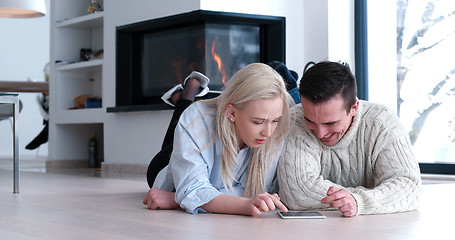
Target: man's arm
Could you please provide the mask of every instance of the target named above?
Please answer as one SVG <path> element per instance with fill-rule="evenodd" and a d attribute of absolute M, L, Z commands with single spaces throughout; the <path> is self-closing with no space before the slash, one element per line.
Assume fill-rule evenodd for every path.
<path fill-rule="evenodd" d="M 280 158 L 278 166 L 279 194 L 282 200 L 290 209 L 319 208 L 329 207 L 321 203 L 321 200 L 326 197 L 327 190 L 332 186 L 342 187 L 327 180 L 321 175 L 320 148 L 316 143 L 317 139 L 309 134 L 306 134 L 303 128 L 296 126 L 288 137 Z"/>
<path fill-rule="evenodd" d="M 297 123 L 289 134 L 279 162 L 278 172 L 280 189 L 280 196 L 285 204 L 291 209 L 316 208 L 329 207 L 322 203 L 329 203 L 344 213 L 336 199 L 343 199 L 338 194 L 328 197 L 338 190 L 329 191 L 329 188 L 334 187 L 341 190 L 345 198 L 353 197 L 357 205 L 357 214 L 376 214 L 409 211 L 417 208 L 420 198 L 421 180 L 419 166 L 413 155 L 412 147 L 406 132 L 395 115 L 381 110 L 375 112 L 371 119 L 377 119 L 379 114 L 383 115 L 376 121 L 370 121 L 369 128 L 361 127 L 369 131 L 360 131 L 358 136 L 350 136 L 360 139 L 356 142 L 351 142 L 347 148 L 326 149 L 319 144 L 318 140 L 311 131 L 299 123 L 303 121 L 303 112 L 295 118 Z M 344 199 L 341 205 L 353 203 Z M 332 178 L 334 182 L 327 180 Z"/>
<path fill-rule="evenodd" d="M 375 158 L 375 160 L 372 171 L 372 186 L 364 187 L 348 188 L 352 195 L 356 198 L 359 210 L 359 214 L 379 214 L 401 212 L 415 210 L 418 206 L 420 200 L 421 190 L 421 178 L 418 163 L 415 159 L 412 150 L 412 146 L 408 138 L 404 136 L 398 138 L 385 136 L 386 140 L 383 147 L 378 144 L 377 148 L 381 149 Z"/>
<path fill-rule="evenodd" d="M 330 207 L 337 208 L 346 216 L 351 216 L 354 209 L 352 196 L 357 206 L 357 214 L 379 214 L 408 211 L 416 209 L 420 200 L 421 182 L 419 167 L 414 158 L 409 141 L 406 137 L 398 138 L 394 137 L 386 140 L 383 145 L 378 144 L 374 146 L 379 150 L 371 157 L 375 159 L 372 164 L 371 171 L 365 172 L 366 186 L 345 187 L 327 180 L 321 174 L 321 165 L 316 144 L 312 146 L 308 136 L 298 136 L 298 134 L 290 134 L 281 158 L 278 169 L 280 189 L 280 196 L 285 204 L 291 209 L 316 208 L 323 208 Z M 338 190 L 328 190 L 333 187 L 342 191 L 330 198 L 331 192 L 338 192 Z M 335 202 L 342 192 L 344 199 L 340 202 Z"/>
<path fill-rule="evenodd" d="M 339 209 L 340 212 L 342 212 L 343 216 L 347 217 L 351 217 L 357 215 L 358 211 L 357 204 L 357 202 L 350 192 L 344 189 L 341 189 L 333 186 L 332 185 L 327 192 L 327 197 L 321 200 L 321 203 L 325 204 L 329 204 L 331 207 Z"/>
<path fill-rule="evenodd" d="M 311 146 L 312 144 L 308 140 L 310 136 L 303 137 L 302 139 L 298 136 L 293 135 L 289 140 L 279 164 L 280 195 L 287 206 L 291 209 L 324 208 L 334 208 L 339 210 L 345 217 L 349 217 L 357 215 L 357 201 L 351 193 L 343 187 L 324 178 L 321 174 L 321 164 L 320 157 L 317 151 L 317 145 Z"/>

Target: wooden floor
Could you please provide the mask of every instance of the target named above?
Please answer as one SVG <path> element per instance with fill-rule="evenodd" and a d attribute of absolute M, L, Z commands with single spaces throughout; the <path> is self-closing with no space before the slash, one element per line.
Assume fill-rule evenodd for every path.
<path fill-rule="evenodd" d="M 437 188 L 428 188 L 420 209 L 409 213 L 348 218 L 342 218 L 338 212 L 329 212 L 326 221 L 284 221 L 273 213 L 262 214 L 259 218 L 213 214 L 193 216 L 181 210 L 167 211 L 153 211 L 146 209 L 142 203 L 143 196 L 148 189 L 145 178 L 125 178 L 121 179 L 101 177 L 98 171 L 82 169 L 53 173 L 45 172 L 44 161 L 28 160 L 21 160 L 20 185 L 20 193 L 12 194 L 12 168 L 11 160 L 0 160 L 0 239 L 136 239 L 248 239 L 252 238 L 269 239 L 336 239 L 340 231 L 344 233 L 342 239 L 429 239 L 427 235 L 444 234 L 451 231 L 452 222 L 453 210 L 444 217 L 444 212 L 431 210 L 437 207 L 445 211 L 446 207 L 451 208 L 449 203 L 454 198 L 453 183 L 446 194 L 446 184 L 428 184 Z M 442 202 L 435 206 L 434 202 Z"/>
<path fill-rule="evenodd" d="M 12 194 L 12 171 L 7 169 L 10 165 L 3 160 L 0 165 L 0 239 L 154 239 L 153 232 L 148 229 L 147 218 L 153 212 L 142 206 L 142 197 L 148 188 L 145 180 L 135 179 L 119 179 L 96 177 L 88 171 L 84 171 L 65 173 L 45 173 L 42 164 L 38 162 L 25 164 L 20 173 L 20 193 Z"/>

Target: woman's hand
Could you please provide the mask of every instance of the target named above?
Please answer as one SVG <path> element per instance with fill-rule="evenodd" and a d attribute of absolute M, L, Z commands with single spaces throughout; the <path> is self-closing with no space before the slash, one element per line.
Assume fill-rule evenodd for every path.
<path fill-rule="evenodd" d="M 144 205 L 147 205 L 148 208 L 152 210 L 163 209 L 174 209 L 179 207 L 174 198 L 175 193 L 173 192 L 169 192 L 162 190 L 154 188 L 151 188 L 148 192 L 144 197 L 143 202 Z"/>
<path fill-rule="evenodd" d="M 266 192 L 258 194 L 248 203 L 249 204 L 245 207 L 247 208 L 246 212 L 248 216 L 249 215 L 255 216 L 259 215 L 263 212 L 271 211 L 275 210 L 275 207 L 277 207 L 284 212 L 287 212 L 288 210 L 285 206 L 280 200 L 278 194 L 274 193 L 275 194 L 270 194 Z"/>
<path fill-rule="evenodd" d="M 224 194 L 219 195 L 209 202 L 200 207 L 209 212 L 216 213 L 234 214 L 255 216 L 259 215 L 263 212 L 272 211 L 277 207 L 286 213 L 288 210 L 280 200 L 279 196 L 276 194 L 270 194 L 265 192 L 256 195 L 253 199 L 235 196 Z"/>

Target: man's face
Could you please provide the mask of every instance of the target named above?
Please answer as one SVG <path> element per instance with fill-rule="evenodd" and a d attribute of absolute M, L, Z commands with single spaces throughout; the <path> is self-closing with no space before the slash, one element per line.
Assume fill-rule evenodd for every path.
<path fill-rule="evenodd" d="M 334 146 L 344 135 L 348 130 L 352 122 L 354 116 L 358 107 L 359 103 L 357 100 L 351 108 L 349 113 L 346 112 L 344 101 L 339 93 L 338 94 L 327 102 L 318 104 L 312 104 L 309 100 L 302 96 L 301 100 L 304 113 L 305 123 L 318 137 L 325 146 Z"/>

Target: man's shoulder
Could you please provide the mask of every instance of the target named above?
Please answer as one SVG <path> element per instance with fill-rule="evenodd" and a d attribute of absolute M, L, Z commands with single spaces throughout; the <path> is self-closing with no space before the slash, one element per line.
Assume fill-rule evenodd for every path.
<path fill-rule="evenodd" d="M 360 125 L 368 124 L 370 127 L 374 126 L 379 128 L 377 129 L 383 129 L 391 133 L 396 133 L 400 132 L 403 134 L 407 134 L 397 114 L 390 108 L 382 104 L 371 102 L 365 101 L 361 101 L 362 108 L 361 112 L 361 119 Z"/>
<path fill-rule="evenodd" d="M 294 105 L 290 110 L 290 114 L 291 124 L 292 128 L 296 128 L 300 129 L 303 128 L 304 122 L 304 118 L 303 109 L 300 103 L 296 105 Z M 293 132 L 292 130 L 291 132 Z"/>
<path fill-rule="evenodd" d="M 303 109 L 301 105 L 302 104 L 297 104 L 290 109 L 291 121 L 291 130 L 288 136 L 288 139 L 296 139 L 294 138 L 301 139 L 305 139 L 305 141 L 313 141 L 313 140 L 317 142 L 314 138 L 311 133 L 311 130 L 306 127 L 304 118 Z"/>
<path fill-rule="evenodd" d="M 298 104 L 297 104 L 291 107 L 290 110 L 291 119 L 294 120 L 297 118 L 303 119 L 303 109 L 300 103 Z"/>
<path fill-rule="evenodd" d="M 397 115 L 392 109 L 383 104 L 366 101 L 361 100 L 360 103 L 362 116 L 365 118 L 371 118 L 379 120 L 390 120 L 390 118 L 393 118 L 394 120 L 398 120 Z"/>

